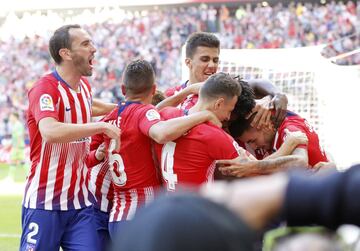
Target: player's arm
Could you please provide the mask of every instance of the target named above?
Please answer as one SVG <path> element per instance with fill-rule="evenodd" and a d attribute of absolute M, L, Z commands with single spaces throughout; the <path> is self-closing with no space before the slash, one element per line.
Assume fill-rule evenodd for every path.
<path fill-rule="evenodd" d="M 266 157 L 263 159 L 268 159 L 266 160 L 272 159 L 283 156 L 291 155 L 298 145 L 307 145 L 308 141 L 306 134 L 300 131 L 292 131 L 292 132 L 287 129 L 285 129 L 286 136 L 283 143 L 277 151 Z"/>
<path fill-rule="evenodd" d="M 108 113 L 112 111 L 117 105 L 117 104 L 110 103 L 106 103 L 98 99 L 93 99 L 92 106 L 92 115 L 93 117 L 106 115 Z"/>
<path fill-rule="evenodd" d="M 38 122 L 39 130 L 41 135 L 44 140 L 50 143 L 66 143 L 78 140 L 79 139 L 92 136 L 92 135 L 99 134 L 103 133 L 109 137 L 119 141 L 120 135 L 120 129 L 113 125 L 104 122 L 100 122 L 81 124 L 62 123 L 58 121 L 52 117 L 45 117 Z"/>
<path fill-rule="evenodd" d="M 158 104 L 156 106 L 157 109 L 160 110 L 165 107 L 166 107 L 170 106 L 175 107 L 182 103 L 187 97 L 188 95 L 193 94 L 198 94 L 199 92 L 200 87 L 204 84 L 202 83 L 196 83 L 198 84 L 194 84 L 190 85 L 183 89 L 179 92 L 165 99 Z"/>
<path fill-rule="evenodd" d="M 282 171 L 286 170 L 290 168 L 301 167 L 307 167 L 307 164 L 301 156 L 293 155 L 279 157 L 275 159 L 265 160 L 255 160 L 245 161 L 241 162 L 236 160 L 221 160 L 217 162 L 223 166 L 219 168 L 224 175 L 228 175 L 238 177 L 242 177 L 251 176 L 255 174 L 268 174 L 273 173 L 278 171 Z"/>
<path fill-rule="evenodd" d="M 105 158 L 106 154 L 106 150 L 105 143 L 100 144 L 96 150 L 94 150 L 90 151 L 87 155 L 85 159 L 85 162 L 88 168 L 91 168 L 100 163 Z"/>
<path fill-rule="evenodd" d="M 105 143 L 104 134 L 99 134 L 91 136 L 90 151 L 85 160 L 85 164 L 86 163 L 88 168 L 90 168 L 100 163 L 105 158 L 106 152 L 106 147 Z"/>
<path fill-rule="evenodd" d="M 261 128 L 261 127 L 270 123 L 271 113 L 270 109 L 275 109 L 275 115 L 273 115 L 272 120 L 276 129 L 279 126 L 285 117 L 287 109 L 288 100 L 285 94 L 281 93 L 281 91 L 273 84 L 269 80 L 261 79 L 253 79 L 248 81 L 248 83 L 255 93 L 257 99 L 256 105 L 252 112 L 253 113 L 257 112 L 252 122 L 252 126 Z"/>
<path fill-rule="evenodd" d="M 160 121 L 150 127 L 149 132 L 149 136 L 155 141 L 160 144 L 163 144 L 167 142 L 172 141 L 180 137 L 185 133 L 195 126 L 205 122 L 210 121 L 220 126 L 221 126 L 221 123 L 215 116 L 212 112 L 205 110 L 206 111 L 201 111 L 189 115 L 171 119 L 164 121 Z"/>
<path fill-rule="evenodd" d="M 260 99 L 266 96 L 274 97 L 276 94 L 280 93 L 280 89 L 269 81 L 270 80 L 264 79 L 251 79 L 247 81 L 250 87 L 254 90 L 255 96 L 258 99 Z"/>

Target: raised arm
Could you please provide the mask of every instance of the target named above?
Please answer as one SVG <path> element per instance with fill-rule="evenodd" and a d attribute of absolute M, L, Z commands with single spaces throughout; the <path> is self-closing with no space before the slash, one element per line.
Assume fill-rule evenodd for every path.
<path fill-rule="evenodd" d="M 247 81 L 250 87 L 254 90 L 255 96 L 255 98 L 260 99 L 266 96 L 270 96 L 273 97 L 277 94 L 280 93 L 280 89 L 278 87 L 271 83 L 271 81 L 264 79 L 251 79 Z"/>
<path fill-rule="evenodd" d="M 188 86 L 184 89 L 177 93 L 172 96 L 168 97 L 162 101 L 158 104 L 156 106 L 157 109 L 160 110 L 165 107 L 166 107 L 170 106 L 175 107 L 181 104 L 187 97 L 188 96 L 192 94 L 198 94 L 199 92 L 200 87 L 204 84 L 202 83 L 196 83 L 198 84 L 193 84 Z"/>
<path fill-rule="evenodd" d="M 149 136 L 159 144 L 163 144 L 169 141 L 172 141 L 178 138 L 188 131 L 193 127 L 204 122 L 209 121 L 221 127 L 221 123 L 212 112 L 206 110 L 191 114 L 187 116 L 184 116 L 167 120 L 168 121 L 161 121 L 157 123 L 152 126 L 149 131 Z"/>
<path fill-rule="evenodd" d="M 248 83 L 255 93 L 256 99 L 257 97 L 256 105 L 252 113 L 257 112 L 252 123 L 252 126 L 256 126 L 260 128 L 264 125 L 269 123 L 270 119 L 271 118 L 275 128 L 279 126 L 285 117 L 287 109 L 288 100 L 285 94 L 280 91 L 278 87 L 277 87 L 268 80 L 262 79 L 253 79 L 248 81 Z M 271 115 L 270 109 L 275 109 L 275 114 Z"/>
<path fill-rule="evenodd" d="M 117 104 L 110 103 L 106 103 L 98 99 L 93 99 L 92 108 L 92 115 L 93 117 L 106 115 L 108 113 L 114 109 L 117 105 Z"/>

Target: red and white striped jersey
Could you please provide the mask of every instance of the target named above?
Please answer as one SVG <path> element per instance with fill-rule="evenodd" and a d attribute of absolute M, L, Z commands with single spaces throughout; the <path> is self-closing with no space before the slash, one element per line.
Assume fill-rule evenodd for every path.
<path fill-rule="evenodd" d="M 186 186 L 197 187 L 203 183 L 212 182 L 214 178 L 214 173 L 216 166 L 215 160 L 226 159 L 233 159 L 244 155 L 245 151 L 241 148 L 237 144 L 230 135 L 214 124 L 207 122 L 194 127 L 181 137 L 173 141 L 163 145 L 159 144 L 155 144 L 155 152 L 161 167 L 162 177 L 168 191 L 178 191 L 179 187 Z M 159 112 L 164 120 L 166 120 L 186 115 L 184 111 L 173 107 L 166 107 Z"/>
<path fill-rule="evenodd" d="M 284 142 L 286 135 L 285 129 L 288 129 L 290 132 L 299 131 L 307 135 L 308 141 L 307 145 L 298 145 L 297 148 L 307 149 L 308 156 L 308 160 L 309 168 L 311 168 L 319 162 L 329 162 L 325 152 L 320 143 L 318 135 L 313 128 L 307 121 L 307 120 L 294 113 L 290 111 L 287 111 L 286 117 L 279 127 L 277 131 L 274 139 L 273 146 L 274 150 L 279 149 Z"/>
<path fill-rule="evenodd" d="M 113 201 L 113 206 L 110 213 L 109 221 L 112 222 L 129 220 L 133 219 L 134 216 L 138 208 L 145 206 L 149 203 L 153 201 L 158 188 L 153 186 L 146 187 L 137 189 L 136 188 L 125 191 L 118 190 L 115 194 Z"/>
<path fill-rule="evenodd" d="M 94 206 L 107 213 L 112 203 L 109 222 L 129 220 L 133 217 L 138 208 L 154 199 L 154 190 L 157 190 L 161 184 L 154 162 L 151 149 L 151 139 L 148 134 L 151 127 L 160 121 L 160 116 L 154 106 L 129 101 L 120 105 L 101 120 L 121 128 L 121 148 L 119 152 L 114 151 L 103 163 L 90 169 L 89 181 L 91 189 L 95 195 L 96 200 Z M 93 151 L 104 141 L 107 148 L 109 145 L 109 139 L 99 134 L 92 137 L 91 148 Z M 110 193 L 113 188 L 113 195 Z"/>
<path fill-rule="evenodd" d="M 194 106 L 197 102 L 199 97 L 198 96 L 197 94 L 190 94 L 182 101 L 178 107 L 179 108 L 182 110 L 188 110 Z M 169 88 L 165 91 L 165 96 L 168 97 L 172 96 L 178 93 L 187 87 L 189 81 L 187 81 L 182 84 L 178 86 Z"/>
<path fill-rule="evenodd" d="M 23 203 L 24 207 L 29 208 L 51 210 L 62 210 L 77 209 L 91 205 L 85 180 L 87 172 L 87 168 L 85 164 L 85 160 L 89 150 L 90 138 L 83 138 L 73 142 L 67 143 L 48 143 L 43 140 L 38 128 L 38 124 L 40 120 L 47 117 L 51 117 L 63 123 L 81 124 L 90 122 L 92 98 L 90 84 L 82 77 L 78 93 L 69 87 L 59 76 L 56 71 L 42 77 L 31 89 L 28 94 L 29 101 L 29 105 L 27 113 L 27 123 L 29 128 L 31 168 L 27 178 Z"/>
<path fill-rule="evenodd" d="M 104 161 L 95 166 L 90 168 L 89 175 L 87 179 L 89 189 L 91 193 L 94 197 L 91 201 L 94 207 L 104 212 L 109 213 L 112 207 L 114 194 L 113 187 L 111 183 L 111 175 L 109 169 L 109 162 L 107 158 Z"/>

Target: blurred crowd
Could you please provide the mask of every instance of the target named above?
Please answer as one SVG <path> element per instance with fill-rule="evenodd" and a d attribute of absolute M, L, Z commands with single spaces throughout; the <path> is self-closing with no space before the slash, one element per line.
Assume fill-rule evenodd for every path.
<path fill-rule="evenodd" d="M 72 16 L 71 22 L 76 22 L 77 18 L 82 15 L 86 21 L 84 26 L 92 35 L 98 49 L 96 57 L 96 70 L 91 82 L 95 96 L 105 101 L 116 102 L 122 98 L 119 86 L 123 69 L 128 61 L 135 58 L 142 58 L 150 61 L 156 72 L 160 91 L 181 81 L 181 48 L 190 33 L 201 30 L 218 34 L 222 48 L 238 49 L 243 48 L 288 48 L 333 43 L 324 50 L 324 56 L 331 58 L 359 48 L 360 40 L 358 33 L 360 16 L 360 3 L 346 2 L 333 2 L 325 4 L 300 3 L 296 4 L 270 6 L 266 4 L 234 6 L 215 6 L 202 4 L 184 7 L 167 7 L 135 10 L 106 9 L 106 14 L 99 18 L 89 18 L 89 9 Z M 52 18 L 43 14 L 25 15 L 15 21 L 12 15 L 10 28 L 8 18 L 0 25 L 0 30 L 5 27 L 18 31 L 22 27 L 27 27 L 27 32 L 32 28 L 28 21 L 32 18 L 40 23 L 44 32 L 47 28 L 48 33 L 41 33 L 34 32 L 29 35 L 9 37 L 1 36 L 0 43 L 0 140 L 6 146 L 6 139 L 11 133 L 11 126 L 7 119 L 13 110 L 20 112 L 23 122 L 27 103 L 27 91 L 38 78 L 53 67 L 48 54 L 48 37 L 53 32 L 52 21 L 54 16 L 61 22 L 69 22 L 70 19 L 62 14 L 52 13 Z M 360 52 L 344 59 L 336 59 L 340 64 L 360 64 Z"/>

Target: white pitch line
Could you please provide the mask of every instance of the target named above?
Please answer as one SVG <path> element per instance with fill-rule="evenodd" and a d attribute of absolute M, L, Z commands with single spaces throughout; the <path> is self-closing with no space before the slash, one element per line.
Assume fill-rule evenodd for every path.
<path fill-rule="evenodd" d="M 22 235 L 16 234 L 12 234 L 0 233 L 0 238 L 20 238 L 21 236 Z"/>

